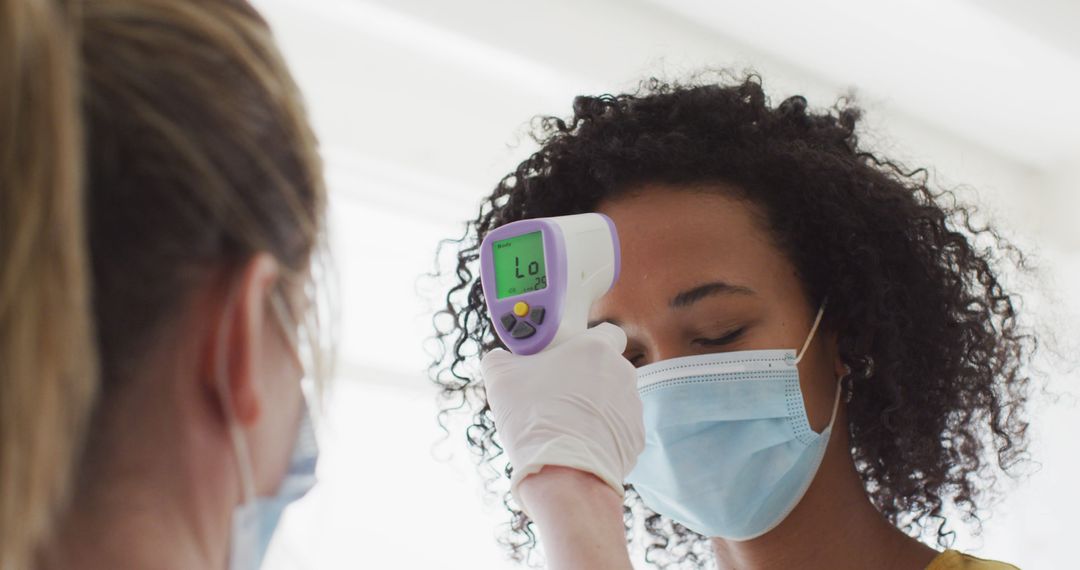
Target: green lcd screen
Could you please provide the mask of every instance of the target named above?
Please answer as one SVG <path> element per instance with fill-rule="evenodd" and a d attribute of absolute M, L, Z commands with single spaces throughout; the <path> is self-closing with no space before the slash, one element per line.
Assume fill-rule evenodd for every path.
<path fill-rule="evenodd" d="M 496 296 L 500 299 L 547 288 L 546 271 L 542 233 L 537 231 L 493 243 L 493 261 L 496 285 Z"/>

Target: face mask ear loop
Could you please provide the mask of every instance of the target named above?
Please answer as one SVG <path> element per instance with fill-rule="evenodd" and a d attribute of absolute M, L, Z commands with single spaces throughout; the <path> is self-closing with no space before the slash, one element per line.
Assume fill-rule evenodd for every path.
<path fill-rule="evenodd" d="M 823 301 L 816 316 L 808 336 L 795 360 L 796 365 L 801 361 L 814 337 L 822 319 L 824 314 L 828 299 L 826 297 Z M 836 394 L 828 428 L 832 427 L 838 412 L 841 393 L 842 391 L 842 378 L 837 381 Z"/>
<path fill-rule="evenodd" d="M 234 453 L 240 477 L 244 504 L 252 503 L 256 497 L 254 479 L 251 456 L 239 423 L 236 419 L 233 410 L 231 396 L 228 386 L 226 360 L 226 343 L 223 339 L 219 341 L 215 350 L 215 371 L 217 378 L 217 382 L 232 440 Z M 223 316 L 220 330 L 222 334 L 227 334 L 231 326 L 231 315 L 227 310 Z M 230 307 L 233 296 L 231 290 L 225 307 Z"/>
<path fill-rule="evenodd" d="M 794 362 L 797 365 L 805 355 L 808 348 L 811 343 L 823 317 L 824 312 L 827 304 L 828 299 L 826 298 L 822 303 L 816 316 L 811 329 L 801 349 Z"/>
<path fill-rule="evenodd" d="M 806 353 L 807 349 L 812 341 L 823 317 L 825 309 L 828 301 L 826 297 L 823 301 L 816 316 L 809 334 L 795 360 L 795 364 L 798 364 Z M 826 429 L 832 428 L 839 410 L 839 406 L 842 390 L 842 385 L 843 377 L 837 380 L 836 390 L 836 394 L 830 420 Z"/>
<path fill-rule="evenodd" d="M 838 413 L 841 396 L 843 389 L 842 383 L 844 378 L 842 376 L 837 382 L 836 391 L 836 395 L 834 400 L 834 404 L 829 422 L 827 426 L 830 430 L 833 426 Z"/>

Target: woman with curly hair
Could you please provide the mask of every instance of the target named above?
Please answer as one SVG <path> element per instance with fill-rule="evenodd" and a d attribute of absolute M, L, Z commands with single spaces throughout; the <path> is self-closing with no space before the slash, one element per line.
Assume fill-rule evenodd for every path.
<path fill-rule="evenodd" d="M 483 463 L 494 466 L 506 451 L 513 492 L 505 501 L 512 515 L 509 545 L 520 561 L 535 547 L 534 520 L 552 567 L 630 567 L 625 542 L 641 532 L 647 561 L 660 568 L 752 568 L 1009 568 L 953 551 L 949 511 L 976 525 L 997 471 L 1009 472 L 1025 456 L 1027 424 L 1023 413 L 1030 381 L 1023 371 L 1036 343 L 1018 325 L 1014 296 L 1000 281 L 1005 262 L 1023 266 L 1023 256 L 988 227 L 976 227 L 949 193 L 931 190 L 925 170 L 910 170 L 861 146 L 855 132 L 861 111 L 845 100 L 830 110 L 814 111 L 798 95 L 772 106 L 756 75 L 737 80 L 685 85 L 648 81 L 637 94 L 576 98 L 571 119 L 544 118 L 535 134 L 541 148 L 501 180 L 468 228 L 445 309 L 436 318 L 445 352 L 434 366 L 446 413 L 463 407 L 475 412 L 466 438 Z M 588 344 L 593 360 L 569 353 L 544 361 L 500 350 L 475 272 L 481 241 L 490 230 L 518 219 L 602 212 L 619 228 L 622 251 L 621 279 L 592 309 L 592 319 L 611 341 Z M 593 428 L 580 447 L 597 450 L 591 457 L 629 457 L 628 461 L 543 462 L 525 452 L 559 439 L 559 419 Z M 636 367 L 636 398 L 626 398 L 623 385 L 635 386 L 634 374 L 607 361 L 615 351 Z M 467 366 L 479 354 L 485 355 L 479 378 Z M 643 422 L 644 444 L 635 441 L 635 416 Z M 916 539 L 935 534 L 939 551 Z M 630 484 L 620 510 L 621 476 Z M 605 390 L 573 388 L 597 384 Z"/>

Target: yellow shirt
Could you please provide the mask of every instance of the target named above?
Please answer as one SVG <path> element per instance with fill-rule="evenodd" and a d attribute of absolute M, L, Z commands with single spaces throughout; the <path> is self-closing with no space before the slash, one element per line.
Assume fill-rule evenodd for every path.
<path fill-rule="evenodd" d="M 985 560 L 981 559 L 952 550 L 947 550 L 934 558 L 925 570 L 1019 570 L 1016 566 L 1000 562 Z"/>

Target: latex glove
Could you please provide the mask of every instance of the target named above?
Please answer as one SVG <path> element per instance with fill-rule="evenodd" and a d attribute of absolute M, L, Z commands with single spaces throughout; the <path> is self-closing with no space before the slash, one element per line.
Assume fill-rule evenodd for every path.
<path fill-rule="evenodd" d="M 513 468 L 511 491 L 518 502 L 524 506 L 516 491 L 522 480 L 549 465 L 575 468 L 595 475 L 610 486 L 620 497 L 624 494 L 623 483 L 644 447 L 643 409 L 636 385 L 636 369 L 621 355 L 626 345 L 626 334 L 616 325 L 603 323 L 550 349 L 534 355 L 519 356 L 498 348 L 482 358 L 481 367 L 487 394 L 501 442 Z"/>

